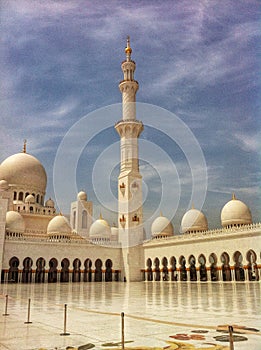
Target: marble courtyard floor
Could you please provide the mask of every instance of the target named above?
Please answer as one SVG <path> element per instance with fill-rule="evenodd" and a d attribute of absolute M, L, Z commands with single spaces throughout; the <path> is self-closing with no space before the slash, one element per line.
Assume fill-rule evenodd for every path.
<path fill-rule="evenodd" d="M 260 350 L 260 282 L 219 283 L 175 282 L 105 283 L 93 283 L 51 284 L 10 284 L 0 285 L 0 349 L 17 350 L 37 350 L 42 349 L 51 350 L 80 349 L 121 349 L 121 312 L 125 312 L 125 349 L 211 349 L 215 350 L 229 349 L 229 343 L 217 337 L 227 337 L 227 333 L 216 331 L 218 325 L 237 325 L 236 329 L 240 331 L 239 337 L 247 339 L 234 343 L 234 350 Z M 67 336 L 59 335 L 64 332 L 64 304 L 67 304 L 67 331 L 71 334 Z M 29 297 L 31 301 L 31 313 L 30 318 L 31 324 L 26 324 Z M 4 316 L 6 296 L 8 295 L 8 316 Z"/>

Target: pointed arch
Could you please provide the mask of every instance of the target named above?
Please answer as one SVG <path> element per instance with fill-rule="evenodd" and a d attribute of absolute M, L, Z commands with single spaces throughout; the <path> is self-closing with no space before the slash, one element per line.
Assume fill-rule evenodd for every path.
<path fill-rule="evenodd" d="M 80 266 L 81 268 L 81 263 L 80 259 L 76 258 L 77 259 L 74 259 L 73 263 L 73 267 L 72 282 L 80 282 L 81 280 L 81 271 Z"/>
<path fill-rule="evenodd" d="M 32 270 L 33 260 L 29 257 L 28 257 L 23 260 L 22 283 L 31 283 L 32 281 Z"/>
<path fill-rule="evenodd" d="M 60 282 L 62 283 L 69 282 L 69 269 L 70 263 L 69 259 L 65 258 L 63 258 L 62 262 L 61 260 L 61 265 Z"/>
<path fill-rule="evenodd" d="M 155 268 L 154 266 L 155 274 L 155 281 L 160 281 L 160 262 L 158 257 L 157 256 L 154 260 L 154 264 Z"/>
<path fill-rule="evenodd" d="M 15 256 L 9 260 L 8 281 L 17 283 L 18 282 L 19 270 L 19 259 Z"/>
<path fill-rule="evenodd" d="M 256 260 L 257 260 L 257 256 L 254 250 L 250 249 L 247 253 L 246 256 L 247 262 L 248 260 L 248 266 L 247 264 L 248 270 L 248 277 L 249 281 L 259 280 L 259 274 L 257 265 Z"/>
<path fill-rule="evenodd" d="M 242 252 L 236 251 L 233 256 L 234 263 L 235 279 L 237 281 L 244 281 L 245 279 L 244 269 L 243 266 L 242 261 L 243 263 L 243 257 L 241 253 Z"/>
<path fill-rule="evenodd" d="M 37 259 L 36 264 L 35 281 L 35 283 L 44 283 L 45 281 L 45 268 L 46 262 L 44 258 L 41 257 Z"/>
<path fill-rule="evenodd" d="M 56 283 L 57 281 L 57 270 L 58 262 L 56 258 L 52 258 L 51 260 L 50 258 L 49 264 L 48 279 L 48 283 Z"/>
<path fill-rule="evenodd" d="M 200 277 L 200 281 L 207 281 L 207 276 L 206 261 L 206 257 L 202 254 L 201 253 L 198 259 L 199 265 L 200 263 L 199 271 Z"/>
<path fill-rule="evenodd" d="M 152 266 L 152 260 L 149 258 L 148 258 L 146 263 L 147 267 L 147 281 L 153 281 L 153 277 Z"/>
<path fill-rule="evenodd" d="M 180 256 L 179 260 L 180 268 L 180 280 L 183 281 L 187 281 L 187 275 L 186 264 L 186 260 L 184 256 Z"/>
<path fill-rule="evenodd" d="M 190 277 L 190 281 L 197 281 L 197 277 L 196 264 L 196 260 L 194 255 L 190 255 L 189 260 L 190 269 L 189 267 Z"/>
<path fill-rule="evenodd" d="M 92 268 L 92 263 L 91 259 L 87 258 L 84 262 L 84 268 L 85 266 L 84 273 L 84 282 L 91 282 L 92 280 L 92 271 L 91 266 Z"/>
<path fill-rule="evenodd" d="M 163 281 L 168 281 L 169 279 L 168 263 L 168 259 L 165 257 L 163 257 L 162 262 L 163 267 L 162 272 L 162 277 Z"/>
<path fill-rule="evenodd" d="M 230 259 L 229 254 L 227 252 L 223 252 L 221 256 L 222 268 L 222 275 L 223 281 L 230 281 L 232 280 L 230 264 L 229 265 Z"/>
<path fill-rule="evenodd" d="M 211 281 L 218 281 L 218 277 L 217 262 L 217 257 L 215 253 L 211 253 L 209 257 L 210 269 Z"/>
<path fill-rule="evenodd" d="M 111 259 L 107 259 L 105 263 L 106 270 L 105 271 L 105 282 L 111 282 L 112 280 L 112 267 L 113 263 L 112 263 Z"/>
<path fill-rule="evenodd" d="M 95 262 L 95 282 L 102 282 L 102 263 L 101 259 L 97 259 Z"/>

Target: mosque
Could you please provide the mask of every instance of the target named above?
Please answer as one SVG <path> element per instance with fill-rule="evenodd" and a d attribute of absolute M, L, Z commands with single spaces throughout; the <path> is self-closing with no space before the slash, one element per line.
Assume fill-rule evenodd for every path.
<path fill-rule="evenodd" d="M 122 96 L 122 119 L 114 126 L 120 138 L 121 144 L 120 173 L 118 179 L 118 225 L 112 228 L 103 217 L 93 221 L 93 208 L 84 191 L 79 192 L 75 201 L 71 203 L 70 220 L 56 212 L 54 201 L 50 198 L 45 201 L 47 177 L 44 167 L 35 157 L 27 153 L 26 142 L 22 152 L 12 155 L 3 161 L 0 166 L 0 259 L 1 283 L 26 283 L 99 282 L 122 281 L 132 282 L 137 281 L 203 281 L 209 282 L 226 281 L 252 281 L 259 280 L 261 264 L 260 247 L 261 224 L 252 222 L 251 212 L 247 205 L 234 196 L 221 210 L 221 229 L 209 230 L 206 216 L 194 207 L 184 214 L 181 224 L 182 234 L 175 234 L 171 220 L 161 215 L 154 220 L 151 227 L 151 239 L 145 239 L 143 224 L 142 191 L 142 177 L 139 171 L 138 139 L 143 130 L 143 123 L 136 119 L 136 95 L 139 85 L 134 76 L 136 64 L 131 58 L 132 50 L 128 39 L 125 51 L 126 57 L 122 63 L 123 79 L 119 85 Z"/>

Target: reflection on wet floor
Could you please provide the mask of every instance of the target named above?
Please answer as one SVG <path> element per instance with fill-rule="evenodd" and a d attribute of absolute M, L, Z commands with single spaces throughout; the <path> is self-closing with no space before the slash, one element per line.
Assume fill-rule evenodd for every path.
<path fill-rule="evenodd" d="M 18 284 L 0 285 L 0 307 L 5 308 L 5 295 L 8 294 L 8 312 L 10 316 L 1 316 L 0 349 L 21 350 L 56 349 L 65 349 L 71 347 L 77 349 L 81 346 L 91 346 L 95 349 L 110 349 L 102 344 L 115 344 L 121 341 L 121 312 L 125 312 L 125 340 L 130 342 L 124 347 L 134 349 L 138 346 L 157 347 L 161 349 L 167 346 L 175 346 L 166 342 L 174 341 L 179 342 L 183 341 L 193 349 L 207 348 L 207 342 L 215 349 L 214 345 L 224 350 L 228 345 L 225 333 L 221 334 L 216 331 L 217 325 L 237 325 L 255 329 L 255 332 L 245 332 L 239 335 L 248 339 L 236 343 L 236 350 L 245 349 L 247 344 L 248 348 L 254 350 L 259 349 L 260 336 L 258 330 L 260 322 L 259 312 L 260 308 L 260 284 L 256 282 L 225 283 L 153 282 L 142 282 L 140 283 L 87 283 L 55 284 Z M 68 305 L 67 327 L 71 336 L 63 337 L 59 336 L 64 327 L 64 304 Z M 25 324 L 29 297 L 31 301 L 31 318 L 32 324 Z M 206 331 L 203 337 L 200 331 Z"/>

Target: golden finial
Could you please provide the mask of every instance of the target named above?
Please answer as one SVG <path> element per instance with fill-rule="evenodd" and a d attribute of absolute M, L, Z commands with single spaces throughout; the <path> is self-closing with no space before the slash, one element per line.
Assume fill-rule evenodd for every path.
<path fill-rule="evenodd" d="M 194 203 L 192 201 L 192 205 L 191 208 L 194 209 L 195 209 Z"/>
<path fill-rule="evenodd" d="M 160 211 L 160 217 L 164 216 L 163 215 L 162 211 Z"/>
<path fill-rule="evenodd" d="M 26 147 L 27 141 L 28 140 L 24 139 L 23 149 L 23 153 L 26 153 Z"/>
<path fill-rule="evenodd" d="M 100 214 L 99 219 L 102 220 L 103 220 L 102 213 L 100 211 Z"/>
<path fill-rule="evenodd" d="M 232 200 L 236 200 L 236 198 L 235 193 L 232 193 Z"/>
<path fill-rule="evenodd" d="M 125 51 L 127 59 L 129 59 L 132 52 L 132 50 L 130 46 L 130 38 L 131 37 L 127 36 L 127 45 L 125 49 Z"/>

